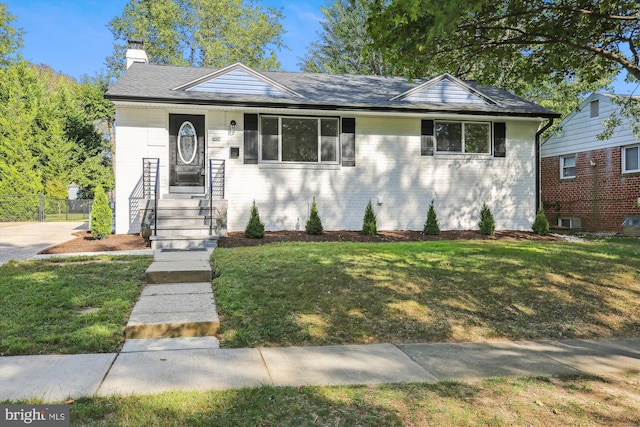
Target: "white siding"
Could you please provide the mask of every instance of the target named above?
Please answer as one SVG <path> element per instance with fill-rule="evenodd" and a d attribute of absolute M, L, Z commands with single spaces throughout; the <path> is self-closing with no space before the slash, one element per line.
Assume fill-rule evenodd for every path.
<path fill-rule="evenodd" d="M 240 159 L 227 161 L 227 197 L 229 201 L 229 231 L 242 231 L 248 221 L 251 204 L 255 199 L 263 221 L 269 230 L 304 229 L 313 197 L 315 197 L 324 227 L 328 229 L 360 229 L 366 205 L 370 199 L 377 214 L 379 229 L 402 229 L 421 230 L 425 222 L 428 203 L 434 198 L 441 229 L 476 229 L 481 205 L 484 201 L 492 208 L 498 228 L 528 230 L 533 222 L 535 183 L 533 141 L 537 124 L 507 123 L 507 158 L 502 159 L 452 155 L 429 157 L 420 155 L 420 118 L 405 119 L 381 117 L 356 117 L 356 167 L 320 168 L 271 168 L 261 165 L 244 165 L 242 161 L 242 144 Z M 383 204 L 376 203 L 380 196 Z"/>
<path fill-rule="evenodd" d="M 268 230 L 304 229 L 314 195 L 326 230 L 360 229 L 366 204 L 371 200 L 378 217 L 379 230 L 400 229 L 422 230 L 429 202 L 434 199 L 441 229 L 476 229 L 481 205 L 485 201 L 493 211 L 498 229 L 513 229 L 528 230 L 533 222 L 535 197 L 534 152 L 534 136 L 538 125 L 536 121 L 507 120 L 507 158 L 501 158 L 473 155 L 448 155 L 420 156 L 420 117 L 405 118 L 385 116 L 356 116 L 356 167 L 292 165 L 244 165 L 243 160 L 243 112 L 201 111 L 206 116 L 208 157 L 226 160 L 226 198 L 229 202 L 228 231 L 243 231 L 248 219 L 253 199 Z M 161 157 L 163 185 L 166 189 L 168 148 L 166 126 L 170 110 L 136 110 L 118 107 L 117 142 L 118 151 L 117 166 L 117 233 L 134 232 L 139 225 L 127 210 L 136 184 L 141 178 L 141 157 Z M 229 147 L 240 147 L 239 159 L 229 159 Z M 228 131 L 231 119 L 237 122 L 236 133 Z M 147 130 L 144 125 L 148 122 L 155 124 Z M 379 197 L 383 204 L 376 204 Z"/>
<path fill-rule="evenodd" d="M 425 103 L 438 103 L 487 104 L 487 102 L 478 96 L 450 81 L 446 79 L 441 80 L 441 81 L 409 95 L 404 99 L 411 101 Z"/>
<path fill-rule="evenodd" d="M 615 147 L 631 144 L 636 141 L 627 120 L 622 126 L 617 127 L 611 139 L 600 141 L 595 137 L 605 129 L 603 123 L 619 106 L 611 102 L 609 97 L 597 94 L 593 94 L 581 104 L 578 110 L 572 113 L 559 124 L 560 131 L 542 144 L 541 149 L 541 157 L 550 157 Z M 590 104 L 593 100 L 599 100 L 599 116 L 591 117 Z"/>
<path fill-rule="evenodd" d="M 160 158 L 161 176 L 168 176 L 168 134 L 167 130 L 168 114 L 164 109 L 139 109 L 119 107 L 116 114 L 116 233 L 134 233 L 140 231 L 140 219 L 138 213 L 138 203 L 142 198 L 142 188 L 141 184 L 142 172 L 142 159 L 146 157 Z M 161 180 L 161 194 L 167 192 L 168 180 Z"/>
<path fill-rule="evenodd" d="M 187 90 L 189 91 L 202 92 L 226 93 L 241 94 L 265 95 L 274 96 L 285 96 L 286 94 L 281 90 L 254 76 L 242 70 L 234 70 L 227 73 L 200 84 Z"/>

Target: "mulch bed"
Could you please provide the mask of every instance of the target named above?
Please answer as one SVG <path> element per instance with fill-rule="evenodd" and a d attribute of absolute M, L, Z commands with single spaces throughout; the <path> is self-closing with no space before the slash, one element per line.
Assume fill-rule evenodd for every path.
<path fill-rule="evenodd" d="M 72 253 L 93 252 L 112 251 L 129 250 L 150 249 L 150 243 L 137 234 L 113 234 L 106 239 L 100 240 L 93 238 L 89 230 L 84 230 L 72 234 L 75 238 L 66 242 L 50 247 L 38 253 L 41 254 L 59 254 Z"/>
<path fill-rule="evenodd" d="M 430 236 L 418 231 L 381 231 L 375 236 L 366 236 L 358 231 L 327 231 L 320 235 L 309 235 L 302 231 L 284 231 L 266 232 L 263 239 L 254 239 L 246 238 L 242 232 L 231 232 L 228 237 L 219 238 L 218 246 L 224 248 L 261 245 L 278 242 L 409 242 L 453 240 L 487 240 L 520 241 L 524 240 L 535 241 L 556 241 L 561 239 L 553 236 L 540 236 L 531 232 L 519 231 L 498 231 L 493 235 L 489 236 L 483 235 L 476 231 L 442 231 L 440 235 Z M 43 250 L 39 254 L 54 254 L 129 250 L 150 249 L 150 243 L 137 234 L 114 234 L 103 240 L 94 239 L 89 231 L 85 230 L 75 233 L 76 238 Z"/>

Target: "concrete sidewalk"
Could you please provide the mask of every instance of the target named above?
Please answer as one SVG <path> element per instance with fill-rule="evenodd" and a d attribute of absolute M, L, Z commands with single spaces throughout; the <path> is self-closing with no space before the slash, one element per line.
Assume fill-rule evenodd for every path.
<path fill-rule="evenodd" d="M 147 286 L 133 310 L 127 329 L 149 327 L 154 330 L 177 329 L 182 337 L 143 339 L 130 332 L 120 353 L 75 355 L 15 356 L 0 357 L 0 401 L 39 398 L 46 402 L 58 402 L 73 398 L 96 395 L 161 393 L 166 391 L 223 389 L 262 386 L 344 385 L 446 381 L 468 381 L 501 376 L 548 376 L 583 373 L 598 375 L 640 371 L 640 339 L 579 340 L 481 343 L 387 344 L 268 348 L 220 349 L 215 336 L 192 336 L 183 332 L 201 321 L 192 314 L 206 313 L 208 322 L 214 321 L 209 314 L 215 312 L 208 253 L 169 252 L 154 252 L 155 266 L 147 271 Z M 188 263 L 207 271 L 207 277 L 190 276 L 192 268 L 186 269 Z M 194 283 L 160 284 L 177 279 L 193 279 Z"/>
<path fill-rule="evenodd" d="M 219 349 L 214 337 L 163 339 L 137 346 L 136 340 L 129 340 L 120 354 L 109 354 L 29 356 L 0 357 L 0 401 L 36 398 L 49 402 L 94 395 L 159 393 L 164 391 L 221 389 L 262 386 L 341 385 L 425 382 L 447 380 L 468 381 L 499 376 L 547 376 L 582 373 L 598 375 L 640 371 L 640 338 L 630 339 L 541 341 L 530 342 L 409 344 L 405 345 L 381 344 L 307 347 L 232 349 Z"/>

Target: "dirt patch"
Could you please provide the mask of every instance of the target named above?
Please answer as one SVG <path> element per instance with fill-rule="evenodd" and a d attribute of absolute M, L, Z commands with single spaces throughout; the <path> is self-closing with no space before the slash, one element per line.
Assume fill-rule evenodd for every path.
<path fill-rule="evenodd" d="M 561 239 L 553 236 L 540 236 L 531 232 L 519 231 L 498 231 L 493 235 L 489 236 L 483 235 L 476 231 L 467 230 L 463 231 L 444 231 L 439 235 L 433 236 L 425 235 L 418 231 L 381 231 L 375 236 L 366 236 L 358 231 L 328 231 L 320 235 L 309 235 L 302 231 L 284 231 L 266 232 L 263 239 L 254 239 L 246 238 L 242 232 L 231 232 L 228 237 L 219 238 L 218 247 L 227 248 L 245 246 L 255 246 L 278 242 L 396 242 L 458 240 L 492 240 L 515 241 L 519 240 L 540 241 L 556 241 Z M 94 239 L 89 230 L 74 233 L 76 238 L 43 250 L 39 254 L 54 254 L 130 250 L 150 249 L 150 243 L 137 234 L 113 234 L 108 239 L 100 240 Z"/>
<path fill-rule="evenodd" d="M 66 242 L 50 247 L 38 253 L 41 254 L 59 254 L 72 253 L 93 252 L 131 250 L 150 249 L 150 243 L 137 234 L 113 234 L 106 239 L 100 240 L 94 238 L 88 230 L 85 230 L 73 233 L 75 238 Z"/>

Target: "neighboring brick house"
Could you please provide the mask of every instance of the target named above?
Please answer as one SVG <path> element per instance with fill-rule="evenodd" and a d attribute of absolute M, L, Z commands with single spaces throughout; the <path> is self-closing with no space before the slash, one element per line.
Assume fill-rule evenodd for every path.
<path fill-rule="evenodd" d="M 616 95 L 594 93 L 559 124 L 559 131 L 541 145 L 541 178 L 542 200 L 545 212 L 551 224 L 572 228 L 581 228 L 587 230 L 620 231 L 623 220 L 629 216 L 640 216 L 639 200 L 640 196 L 640 140 L 634 136 L 628 121 L 623 121 L 608 140 L 598 140 L 596 136 L 604 131 L 604 121 L 620 106 L 611 101 Z"/>

